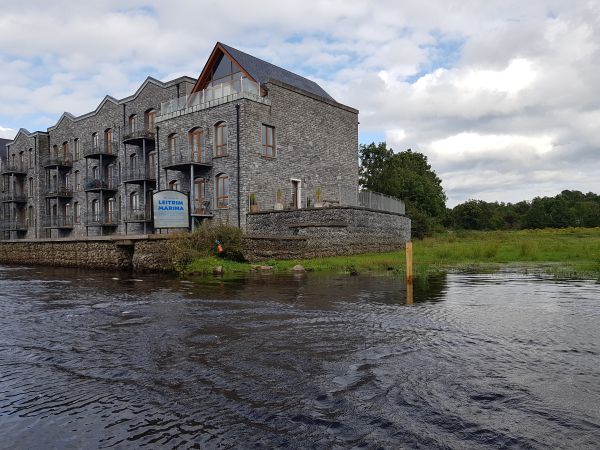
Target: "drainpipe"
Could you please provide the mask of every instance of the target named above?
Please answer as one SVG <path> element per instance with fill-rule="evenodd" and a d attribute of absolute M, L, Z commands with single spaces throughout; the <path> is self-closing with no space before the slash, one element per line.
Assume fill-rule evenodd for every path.
<path fill-rule="evenodd" d="M 238 228 L 241 228 L 241 213 L 240 190 L 240 135 L 240 105 L 239 103 L 235 105 L 236 109 L 236 130 L 237 152 L 237 206 L 238 224 Z"/>
<path fill-rule="evenodd" d="M 37 195 L 31 193 L 34 200 L 34 204 L 37 196 L 37 204 L 35 205 L 36 215 L 36 223 L 34 224 L 35 236 L 36 240 L 39 236 L 38 230 L 40 210 L 39 174 L 38 160 L 37 149 L 37 136 L 34 136 L 34 176 L 36 181 L 37 187 Z"/>
<path fill-rule="evenodd" d="M 159 134 L 159 128 L 160 127 L 156 126 L 156 156 L 157 162 L 156 175 L 157 191 L 160 191 L 160 155 Z"/>

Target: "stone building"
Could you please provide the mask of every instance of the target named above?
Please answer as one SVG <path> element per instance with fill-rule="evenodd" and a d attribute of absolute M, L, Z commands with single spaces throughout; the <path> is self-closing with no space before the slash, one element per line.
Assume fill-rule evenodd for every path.
<path fill-rule="evenodd" d="M 152 233 L 152 192 L 172 188 L 189 194 L 192 227 L 207 219 L 245 228 L 249 210 L 283 210 L 325 205 L 351 205 L 356 202 L 358 183 L 358 111 L 337 102 L 314 82 L 223 44 L 217 42 L 198 79 L 183 77 L 164 83 L 149 77 L 133 95 L 119 100 L 107 95 L 95 111 L 76 117 L 66 112 L 46 131 L 31 132 L 21 129 L 12 142 L 8 142 L 6 159 L 2 165 L 1 227 L 3 239 L 68 237 Z"/>

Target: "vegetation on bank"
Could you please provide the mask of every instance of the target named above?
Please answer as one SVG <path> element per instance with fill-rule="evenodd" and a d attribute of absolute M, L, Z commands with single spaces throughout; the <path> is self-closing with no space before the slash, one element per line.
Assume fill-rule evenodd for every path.
<path fill-rule="evenodd" d="M 463 270 L 493 270 L 505 264 L 518 264 L 525 269 L 531 267 L 560 276 L 570 276 L 600 279 L 600 228 L 565 228 L 557 229 L 505 231 L 468 231 L 446 232 L 414 242 L 414 272 L 418 278 L 441 272 Z M 211 274 L 215 267 L 221 266 L 225 274 L 237 274 L 255 271 L 266 271 L 280 273 L 289 273 L 295 265 L 300 264 L 308 271 L 328 273 L 352 273 L 367 274 L 390 273 L 402 277 L 405 272 L 405 252 L 378 253 L 299 260 L 282 260 L 264 261 L 258 264 L 228 260 L 224 251 L 219 257 L 214 250 L 198 252 L 184 264 L 178 266 L 182 274 Z M 190 246 L 191 241 L 187 240 L 186 251 Z M 223 244 L 225 252 L 228 244 Z"/>

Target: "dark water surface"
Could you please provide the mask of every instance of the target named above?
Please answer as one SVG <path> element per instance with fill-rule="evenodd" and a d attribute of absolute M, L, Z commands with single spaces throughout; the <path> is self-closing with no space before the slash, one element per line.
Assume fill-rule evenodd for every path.
<path fill-rule="evenodd" d="M 63 270 L 1 268 L 0 273 L 0 448 L 278 448 L 597 448 L 600 444 L 600 284 L 586 281 L 559 281 L 540 276 L 503 273 L 480 275 L 448 275 L 431 281 L 427 287 L 415 287 L 415 304 L 406 306 L 403 282 L 389 277 L 284 277 L 266 276 L 201 284 L 150 275 L 128 280 L 127 276 Z"/>

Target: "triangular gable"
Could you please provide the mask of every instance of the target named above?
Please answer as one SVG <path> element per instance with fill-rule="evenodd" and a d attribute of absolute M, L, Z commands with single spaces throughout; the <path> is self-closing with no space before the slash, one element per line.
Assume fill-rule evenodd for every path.
<path fill-rule="evenodd" d="M 259 82 L 251 76 L 248 72 L 224 47 L 220 42 L 217 42 L 206 63 L 192 90 L 192 93 L 202 91 L 208 84 L 211 80 L 214 70 L 219 62 L 221 62 L 223 57 L 228 58 L 246 77 L 257 83 Z"/>

